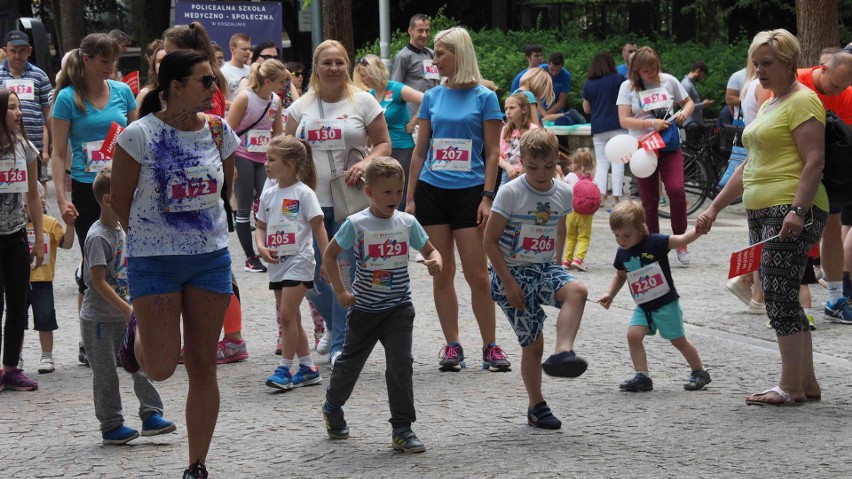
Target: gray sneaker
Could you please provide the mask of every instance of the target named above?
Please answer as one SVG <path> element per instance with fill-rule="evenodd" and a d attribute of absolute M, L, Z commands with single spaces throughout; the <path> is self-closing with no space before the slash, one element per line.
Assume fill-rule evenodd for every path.
<path fill-rule="evenodd" d="M 426 449 L 424 445 L 410 428 L 402 428 L 398 430 L 394 430 L 392 437 L 392 449 L 402 451 L 408 453 L 423 453 Z"/>
<path fill-rule="evenodd" d="M 707 370 L 702 368 L 702 369 L 692 371 L 688 379 L 684 383 L 684 389 L 686 390 L 695 391 L 703 389 L 707 384 L 711 383 L 711 378 Z"/>

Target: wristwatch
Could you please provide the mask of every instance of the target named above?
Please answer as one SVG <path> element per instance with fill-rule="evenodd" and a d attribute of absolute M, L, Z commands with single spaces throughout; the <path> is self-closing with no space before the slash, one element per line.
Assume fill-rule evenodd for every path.
<path fill-rule="evenodd" d="M 493 191 L 483 190 L 481 194 L 482 197 L 488 198 L 492 200 L 494 200 L 495 196 L 495 192 Z"/>
<path fill-rule="evenodd" d="M 795 213 L 795 214 L 803 219 L 804 219 L 807 213 L 807 209 L 801 206 L 791 206 L 791 210 L 789 210 Z"/>

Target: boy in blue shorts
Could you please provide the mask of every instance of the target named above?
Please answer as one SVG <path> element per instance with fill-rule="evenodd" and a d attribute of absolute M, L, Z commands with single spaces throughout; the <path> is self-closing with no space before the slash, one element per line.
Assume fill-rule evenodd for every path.
<path fill-rule="evenodd" d="M 554 416 L 543 397 L 541 389 L 541 372 L 560 377 L 578 377 L 587 369 L 587 362 L 574 354 L 573 348 L 588 294 L 586 286 L 561 267 L 560 258 L 565 239 L 565 218 L 572 210 L 571 186 L 554 178 L 558 161 L 558 141 L 553 134 L 544 129 L 527 131 L 520 139 L 520 151 L 526 173 L 502 186 L 496 195 L 485 231 L 484 246 L 491 263 L 491 277 L 492 297 L 503 310 L 517 335 L 522 349 L 521 373 L 529 400 L 527 420 L 532 427 L 544 429 L 560 429 L 561 421 Z M 544 347 L 543 326 L 546 316 L 540 304 L 550 305 L 560 309 L 557 319 L 555 352 L 541 365 Z"/>
<path fill-rule="evenodd" d="M 711 382 L 710 374 L 704 369 L 698 351 L 685 336 L 679 297 L 674 285 L 668 260 L 669 251 L 694 242 L 700 235 L 695 228 L 681 235 L 649 234 L 642 205 L 635 200 L 621 202 L 613 208 L 610 217 L 610 225 L 619 246 L 614 263 L 617 271 L 610 283 L 609 292 L 597 301 L 607 310 L 617 294 L 626 281 L 637 305 L 630 322 L 627 335 L 630 353 L 636 373 L 633 377 L 620 384 L 620 390 L 635 392 L 652 391 L 653 384 L 648 372 L 647 358 L 643 344 L 646 335 L 654 335 L 658 330 L 662 338 L 670 340 L 673 346 L 678 349 L 687 361 L 692 372 L 684 383 L 685 390 L 700 390 Z"/>
<path fill-rule="evenodd" d="M 411 424 L 416 420 L 412 376 L 413 372 L 412 337 L 414 315 L 408 271 L 409 246 L 421 252 L 430 275 L 435 276 L 442 268 L 441 255 L 428 240 L 428 236 L 414 216 L 397 210 L 402 197 L 405 174 L 400 164 L 391 157 L 376 157 L 365 170 L 366 192 L 371 201 L 369 208 L 348 217 L 324 252 L 322 271 L 329 280 L 339 303 L 348 308 L 346 336 L 341 354 L 334 364 L 322 411 L 328 434 L 332 439 L 345 439 L 350 436 L 342 407 L 349 398 L 361 371 L 376 343 L 380 341 L 385 349 L 386 363 L 386 377 L 391 417 L 393 449 L 411 453 L 424 452 L 426 448 L 411 429 Z M 351 293 L 345 290 L 337 260 L 342 250 L 354 248 L 356 271 Z"/>

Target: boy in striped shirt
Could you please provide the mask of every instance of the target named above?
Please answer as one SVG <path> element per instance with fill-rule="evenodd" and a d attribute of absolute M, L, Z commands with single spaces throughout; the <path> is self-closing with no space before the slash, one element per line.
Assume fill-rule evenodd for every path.
<path fill-rule="evenodd" d="M 324 252 L 322 271 L 332 284 L 337 301 L 349 308 L 347 331 L 342 353 L 334 364 L 323 409 L 327 432 L 332 439 L 347 439 L 349 434 L 342 407 L 350 396 L 361 371 L 378 340 L 384 345 L 387 365 L 386 373 L 392 430 L 392 448 L 406 452 L 423 452 L 426 448 L 411 429 L 411 424 L 416 420 L 413 395 L 412 340 L 414 313 L 408 271 L 409 246 L 420 251 L 430 274 L 434 276 L 442 269 L 441 255 L 428 240 L 428 236 L 413 215 L 396 210 L 402 198 L 405 174 L 399 162 L 389 157 L 376 157 L 365 170 L 366 192 L 371 204 L 368 208 L 347 218 Z M 356 270 L 351 293 L 345 289 L 337 261 L 342 250 L 354 248 Z"/>

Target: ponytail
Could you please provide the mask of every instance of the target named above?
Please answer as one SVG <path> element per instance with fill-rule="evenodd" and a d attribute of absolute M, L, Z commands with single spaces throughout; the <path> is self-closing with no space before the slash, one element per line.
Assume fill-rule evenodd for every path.
<path fill-rule="evenodd" d="M 313 160 L 311 145 L 305 140 L 294 138 L 296 137 L 281 134 L 273 138 L 267 146 L 267 155 L 272 151 L 279 155 L 285 161 L 290 162 L 296 166 L 296 178 L 314 191 L 317 185 L 317 175 Z"/>
<path fill-rule="evenodd" d="M 139 117 L 141 118 L 151 113 L 162 111 L 162 105 L 161 94 L 163 91 L 163 85 L 158 85 L 155 89 L 148 91 L 142 101 L 140 106 Z"/>
<path fill-rule="evenodd" d="M 306 155 L 298 164 L 297 177 L 300 181 L 308 186 L 313 190 L 316 190 L 317 184 L 317 174 L 312 155 L 312 149 L 309 143 L 303 139 L 297 140 L 303 145 Z"/>
<path fill-rule="evenodd" d="M 91 58 L 99 55 L 113 60 L 118 57 L 119 47 L 109 35 L 102 33 L 95 33 L 86 36 L 81 42 L 78 49 L 71 50 L 67 56 L 67 60 L 57 79 L 57 85 L 54 91 L 54 100 L 62 89 L 69 86 L 74 86 L 74 102 L 77 108 L 82 114 L 86 114 L 85 102 L 89 96 L 84 79 L 85 67 L 83 60 L 84 55 Z"/>

